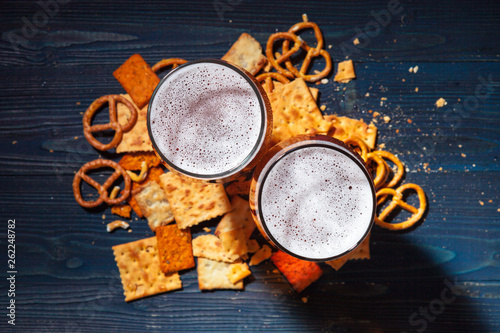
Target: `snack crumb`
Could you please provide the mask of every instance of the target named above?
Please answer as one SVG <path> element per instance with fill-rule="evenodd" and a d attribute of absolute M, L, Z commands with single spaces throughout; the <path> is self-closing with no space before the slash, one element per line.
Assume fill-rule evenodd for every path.
<path fill-rule="evenodd" d="M 392 119 L 388 116 L 384 116 L 383 118 L 385 123 L 389 123 L 391 120 Z"/>
<path fill-rule="evenodd" d="M 479 199 L 479 204 L 482 206 L 484 206 L 484 202 L 480 200 Z"/>
<path fill-rule="evenodd" d="M 308 298 L 306 297 L 302 297 L 301 300 L 303 303 L 307 303 L 308 302 Z"/>
<path fill-rule="evenodd" d="M 360 44 L 360 42 L 358 38 L 356 38 L 353 40 L 353 44 L 356 45 Z"/>
<path fill-rule="evenodd" d="M 309 21 L 308 18 L 307 14 L 305 12 L 303 15 L 302 13 L 302 18 L 303 22 L 308 22 Z"/>
<path fill-rule="evenodd" d="M 447 101 L 443 98 L 439 98 L 435 103 L 436 107 L 440 108 L 444 106 L 445 105 L 447 105 Z"/>
<path fill-rule="evenodd" d="M 365 95 L 365 97 L 369 97 L 370 95 L 368 91 Z"/>
<path fill-rule="evenodd" d="M 17 141 L 15 140 L 11 142 L 13 143 L 11 144 L 17 144 Z"/>
<path fill-rule="evenodd" d="M 104 213 L 102 216 L 103 221 L 106 217 L 106 215 Z"/>
<path fill-rule="evenodd" d="M 323 112 L 324 111 L 326 110 L 326 105 L 321 105 L 320 108 Z"/>
<path fill-rule="evenodd" d="M 464 159 L 466 156 L 466 154 L 462 153 L 461 154 L 461 155 Z"/>
<path fill-rule="evenodd" d="M 415 89 L 415 92 L 418 92 L 419 90 L 419 88 L 417 86 Z"/>
<path fill-rule="evenodd" d="M 205 227 L 202 229 L 206 232 L 211 232 L 211 229 L 207 227 Z"/>
<path fill-rule="evenodd" d="M 326 84 L 330 81 L 326 78 L 323 78 L 321 81 L 322 84 Z"/>
<path fill-rule="evenodd" d="M 411 119 L 407 119 L 407 121 L 410 125 L 412 122 L 412 120 Z"/>

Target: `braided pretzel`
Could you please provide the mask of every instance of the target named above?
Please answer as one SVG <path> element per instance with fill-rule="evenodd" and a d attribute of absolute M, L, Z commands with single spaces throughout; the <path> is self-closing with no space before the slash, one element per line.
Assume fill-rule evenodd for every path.
<path fill-rule="evenodd" d="M 375 217 L 375 223 L 381 227 L 391 230 L 403 230 L 409 228 L 421 219 L 426 209 L 427 205 L 425 194 L 422 188 L 415 184 L 405 184 L 396 189 L 388 188 L 383 188 L 376 193 L 377 200 L 380 197 L 385 197 L 392 195 L 392 201 L 379 215 Z M 389 223 L 385 221 L 389 214 L 398 206 L 407 211 L 413 214 L 408 220 L 398 223 Z M 403 201 L 403 192 L 410 189 L 416 191 L 419 201 L 419 208 L 410 205 Z"/>
<path fill-rule="evenodd" d="M 168 59 L 163 59 L 157 63 L 153 66 L 152 67 L 153 72 L 157 72 L 168 66 L 172 66 L 172 69 L 174 69 L 179 65 L 181 65 L 188 62 L 189 61 L 179 58 L 172 58 Z"/>
<path fill-rule="evenodd" d="M 266 85 L 265 87 L 266 93 L 270 93 L 274 90 L 274 86 L 273 79 L 274 79 L 284 84 L 288 83 L 290 82 L 287 77 L 279 73 L 271 72 L 267 72 L 269 73 L 263 73 L 257 76 L 256 79 L 261 85 L 264 81 Z"/>
<path fill-rule="evenodd" d="M 296 77 L 301 77 L 306 81 L 311 82 L 315 82 L 325 77 L 330 73 L 332 66 L 330 55 L 323 48 L 324 43 L 322 34 L 317 24 L 312 22 L 300 22 L 291 27 L 288 32 L 296 34 L 298 31 L 309 28 L 313 28 L 317 43 L 316 48 L 309 47 L 306 42 L 302 41 L 301 48 L 307 52 L 306 56 L 299 71 L 294 67 L 289 57 L 286 59 L 285 64 L 288 70 Z M 313 75 L 306 74 L 311 62 L 312 58 L 322 56 L 326 62 L 325 68 L 320 73 Z M 289 41 L 284 39 L 283 46 L 283 52 L 286 53 L 289 47 Z"/>
<path fill-rule="evenodd" d="M 138 113 L 133 103 L 124 97 L 119 95 L 107 95 L 99 98 L 92 103 L 86 111 L 83 117 L 83 123 L 84 135 L 88 142 L 94 147 L 99 150 L 104 151 L 114 148 L 120 143 L 124 132 L 129 131 L 135 125 L 138 115 Z M 91 125 L 94 114 L 107 102 L 109 106 L 109 116 L 110 122 L 105 124 Z M 120 124 L 117 119 L 117 103 L 121 103 L 127 106 L 130 111 L 130 118 L 124 126 Z M 106 144 L 100 143 L 91 133 L 104 131 L 112 128 L 115 132 L 115 135 L 110 143 Z"/>
<path fill-rule="evenodd" d="M 124 169 L 117 163 L 110 160 L 101 159 L 97 159 L 83 165 L 75 175 L 72 186 L 74 194 L 76 200 L 82 207 L 89 208 L 97 207 L 98 206 L 105 202 L 110 205 L 117 204 L 124 201 L 129 196 L 131 189 L 131 180 Z M 109 167 L 114 169 L 114 172 L 102 185 L 86 174 L 87 171 L 98 169 L 103 167 Z M 99 195 L 99 198 L 93 201 L 85 201 L 82 196 L 80 186 L 82 180 L 83 180 L 98 191 Z M 112 200 L 108 194 L 108 190 L 121 175 L 125 182 L 125 188 L 120 197 L 113 199 Z"/>

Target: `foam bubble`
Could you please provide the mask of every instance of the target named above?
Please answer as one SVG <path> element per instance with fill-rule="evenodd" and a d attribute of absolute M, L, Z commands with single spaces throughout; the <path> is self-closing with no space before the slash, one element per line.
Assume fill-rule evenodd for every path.
<path fill-rule="evenodd" d="M 174 75 L 168 76 L 158 89 L 150 110 L 151 133 L 157 146 L 169 162 L 186 171 L 201 175 L 213 175 L 238 168 L 252 152 L 258 143 L 262 120 L 259 98 L 248 81 L 238 73 L 226 66 L 219 64 L 202 62 L 183 67 L 176 71 Z"/>
<path fill-rule="evenodd" d="M 279 160 L 268 173 L 262 189 L 261 212 L 270 234 L 285 248 L 300 256 L 313 259 L 323 259 L 336 256 L 351 249 L 363 238 L 370 223 L 374 204 L 370 183 L 363 171 L 353 160 L 341 152 L 330 148 L 315 146 L 309 146 L 292 151 Z"/>

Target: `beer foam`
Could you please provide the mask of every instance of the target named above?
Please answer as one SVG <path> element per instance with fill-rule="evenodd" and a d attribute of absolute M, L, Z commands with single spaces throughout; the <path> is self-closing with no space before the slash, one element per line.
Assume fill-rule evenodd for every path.
<path fill-rule="evenodd" d="M 229 67 L 217 63 L 201 62 L 191 64 L 180 68 L 165 78 L 158 88 L 150 109 L 149 117 L 151 133 L 158 149 L 170 163 L 185 171 L 199 175 L 214 175 L 238 169 L 252 153 L 258 151 L 259 140 L 265 115 L 261 110 L 259 99 L 251 85 L 243 76 Z"/>
<path fill-rule="evenodd" d="M 365 235 L 371 223 L 374 200 L 370 182 L 360 166 L 342 152 L 322 146 L 306 146 L 287 153 L 270 169 L 262 186 L 261 213 L 270 234 L 281 246 L 293 253 L 306 258 L 321 260 L 337 256 L 352 249 Z"/>

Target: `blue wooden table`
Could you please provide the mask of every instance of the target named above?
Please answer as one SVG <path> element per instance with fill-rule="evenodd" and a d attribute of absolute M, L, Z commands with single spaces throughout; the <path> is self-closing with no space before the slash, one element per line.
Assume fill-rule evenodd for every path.
<path fill-rule="evenodd" d="M 500 8 L 497 2 L 437 1 L 352 1 L 333 2 L 221 0 L 152 2 L 70 1 L 41 0 L 36 1 L 2 1 L 0 17 L 0 189 L 1 226 L 0 231 L 0 331 L 30 332 L 247 331 L 408 332 L 500 332 L 500 200 L 499 196 L 500 90 Z M 100 154 L 89 146 L 82 134 L 82 112 L 99 96 L 124 92 L 111 73 L 133 53 L 139 53 L 151 64 L 165 58 L 221 58 L 241 33 L 248 32 L 264 46 L 269 35 L 301 21 L 303 12 L 321 27 L 326 46 L 336 64 L 347 58 L 354 61 L 358 79 L 342 85 L 329 78 L 328 83 L 320 85 L 320 105 L 326 105 L 325 113 L 378 121 L 378 143 L 401 158 L 407 169 L 405 181 L 420 184 L 427 193 L 429 208 L 424 222 L 407 232 L 391 232 L 375 226 L 371 240 L 371 261 L 350 261 L 337 272 L 325 265 L 323 277 L 298 296 L 270 262 L 252 268 L 253 277 L 243 291 L 199 292 L 195 270 L 182 274 L 183 290 L 126 303 L 110 246 L 153 236 L 145 221 L 133 217 L 131 234 L 121 230 L 109 235 L 104 226 L 115 219 L 107 208 L 87 212 L 74 201 L 71 185 L 75 170 Z M 8 240 L 15 240 L 15 267 L 8 267 Z M 439 109 L 434 102 L 443 97 L 448 103 Z M 101 156 L 117 160 L 116 154 L 105 153 Z M 15 239 L 7 234 L 14 225 Z M 15 313 L 15 326 L 7 323 Z"/>

